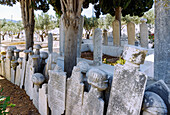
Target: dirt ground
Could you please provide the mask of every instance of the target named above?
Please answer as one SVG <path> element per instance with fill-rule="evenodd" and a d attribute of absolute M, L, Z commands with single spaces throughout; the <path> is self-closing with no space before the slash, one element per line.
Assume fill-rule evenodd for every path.
<path fill-rule="evenodd" d="M 10 103 L 16 104 L 16 106 L 14 107 L 10 107 L 6 109 L 11 113 L 8 115 L 40 115 L 38 111 L 35 107 L 32 102 L 27 95 L 23 89 L 21 89 L 17 86 L 13 84 L 7 80 L 1 77 L 0 78 L 0 89 L 4 88 L 3 89 L 2 93 L 0 93 L 0 95 L 6 96 L 10 96 Z"/>
<path fill-rule="evenodd" d="M 102 60 L 104 60 L 106 58 L 108 62 L 113 63 L 115 63 L 118 59 L 119 61 L 119 57 L 115 57 L 107 55 L 103 55 Z M 93 60 L 93 52 L 88 51 L 86 52 L 82 52 L 81 57 L 82 58 L 88 59 L 89 60 Z"/>

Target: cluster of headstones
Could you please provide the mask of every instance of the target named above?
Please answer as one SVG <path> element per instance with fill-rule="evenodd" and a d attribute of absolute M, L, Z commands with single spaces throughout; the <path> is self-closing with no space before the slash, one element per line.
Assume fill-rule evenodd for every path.
<path fill-rule="evenodd" d="M 140 43 L 141 47 L 148 48 L 148 27 L 146 23 L 147 21 L 147 19 L 141 19 L 140 30 Z M 138 46 L 139 45 L 137 41 L 136 43 L 135 30 L 135 24 L 133 22 L 129 22 L 127 25 L 128 42 L 129 45 L 134 45 Z M 119 24 L 120 25 L 118 20 L 114 20 L 113 23 L 113 46 L 117 46 L 117 47 L 121 46 L 120 37 L 121 39 L 120 32 L 120 28 Z M 104 30 L 103 32 L 103 36 L 104 42 L 103 40 L 104 45 L 108 45 L 108 41 L 107 30 Z"/>
<path fill-rule="evenodd" d="M 23 59 L 19 57 L 19 50 L 12 46 L 8 47 L 6 55 L 2 52 L 0 71 L 1 75 L 5 76 L 8 80 L 24 89 L 29 96 L 35 106 L 39 111 L 43 115 L 47 115 L 51 113 L 53 115 L 59 115 L 63 114 L 70 115 L 114 115 L 138 115 L 142 112 L 143 115 L 152 114 L 160 114 L 165 115 L 169 110 L 170 106 L 169 102 L 170 95 L 169 90 L 163 82 L 164 81 L 160 81 L 147 87 L 145 93 L 145 90 L 147 79 L 146 75 L 140 72 L 139 69 L 140 64 L 143 64 L 145 59 L 146 53 L 146 49 L 133 46 L 126 46 L 124 50 L 123 57 L 126 61 L 125 65 L 116 65 L 114 71 L 114 78 L 110 77 L 103 71 L 94 67 L 89 66 L 87 62 L 83 61 L 79 62 L 73 69 L 71 77 L 67 78 L 66 74 L 61 67 L 57 66 L 57 61 L 58 53 L 51 53 L 48 57 L 48 53 L 44 52 L 40 52 L 41 46 L 36 44 L 34 52 L 31 48 L 28 50 L 24 50 L 25 56 Z M 143 100 L 143 106 L 141 105 Z M 48 58 L 46 62 L 45 60 Z"/>

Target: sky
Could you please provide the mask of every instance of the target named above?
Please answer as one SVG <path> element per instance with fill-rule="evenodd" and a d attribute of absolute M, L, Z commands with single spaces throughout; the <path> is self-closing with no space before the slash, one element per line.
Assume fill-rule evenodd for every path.
<path fill-rule="evenodd" d="M 0 5 L 0 19 L 5 19 L 3 18 L 7 19 L 10 19 L 18 21 L 18 20 L 22 20 L 21 17 L 21 13 L 20 4 L 18 3 L 15 4 L 17 5 L 13 5 L 13 7 L 2 5 Z M 93 6 L 94 5 L 90 4 L 88 9 L 84 9 L 82 13 L 83 17 L 85 15 L 88 17 L 92 17 L 92 10 Z M 50 8 L 48 12 L 46 12 L 50 15 L 56 16 L 55 15 L 55 11 L 54 11 L 52 6 L 50 6 Z M 35 11 L 35 15 L 41 14 L 42 11 L 38 10 L 40 11 Z"/>

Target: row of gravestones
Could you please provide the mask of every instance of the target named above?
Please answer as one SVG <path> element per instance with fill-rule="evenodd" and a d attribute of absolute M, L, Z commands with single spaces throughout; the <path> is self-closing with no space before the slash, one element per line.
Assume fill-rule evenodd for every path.
<path fill-rule="evenodd" d="M 140 39 L 141 47 L 148 48 L 148 27 L 146 23 L 148 21 L 145 19 L 141 19 L 142 24 L 140 24 Z M 121 36 L 120 38 L 120 29 L 119 22 L 118 20 L 114 20 L 113 23 L 113 45 L 115 46 L 119 46 L 121 45 L 120 42 L 121 44 L 120 40 Z M 129 45 L 135 45 L 136 40 L 135 33 L 135 24 L 133 22 L 129 22 L 127 25 L 128 42 Z M 103 33 L 103 39 L 104 45 L 108 45 L 108 41 L 107 30 L 104 30 Z"/>
<path fill-rule="evenodd" d="M 112 82 L 111 80 L 104 71 L 90 67 L 87 62 L 80 62 L 74 67 L 71 78 L 67 78 L 65 72 L 63 72 L 62 68 L 57 65 L 57 59 L 58 55 L 54 53 L 49 55 L 45 52 L 40 52 L 41 46 L 37 44 L 34 48 L 37 49 L 33 53 L 32 49 L 24 51 L 25 55 L 23 59 L 19 58 L 19 53 L 20 51 L 15 48 L 17 47 L 8 47 L 6 56 L 2 52 L 2 59 L 1 63 L 0 70 L 1 75 L 5 76 L 8 80 L 26 90 L 26 92 L 33 101 L 35 107 L 39 110 L 40 114 L 45 115 L 50 113 L 53 115 L 59 115 L 63 114 L 72 115 L 101 115 L 105 114 L 110 115 L 114 114 L 117 115 L 139 115 L 141 111 L 141 106 L 143 111 L 142 114 L 146 115 L 150 113 L 155 114 L 166 114 L 169 112 L 170 104 L 170 95 L 169 90 L 162 80 L 154 84 L 147 87 L 146 89 L 145 96 L 144 94 L 147 77 L 143 73 L 139 72 L 139 65 L 144 63 L 146 53 L 145 49 L 133 46 L 126 46 L 124 50 L 123 56 L 126 61 L 126 65 L 119 65 L 115 66 L 114 75 Z M 45 63 L 45 59 L 48 57 L 47 63 Z M 142 105 L 142 100 L 143 102 L 143 108 Z"/>

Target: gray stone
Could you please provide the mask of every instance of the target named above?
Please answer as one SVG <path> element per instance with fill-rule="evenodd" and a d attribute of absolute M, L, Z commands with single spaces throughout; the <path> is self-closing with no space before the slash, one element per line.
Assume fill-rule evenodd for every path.
<path fill-rule="evenodd" d="M 20 88 L 22 89 L 24 87 L 25 77 L 26 68 L 27 62 L 25 58 L 24 57 L 22 64 L 22 68 L 21 77 Z"/>
<path fill-rule="evenodd" d="M 11 68 L 11 62 L 10 58 L 6 58 L 5 65 L 5 72 L 6 76 L 5 76 L 7 80 L 11 81 L 11 70 L 10 72 Z"/>
<path fill-rule="evenodd" d="M 80 61 L 79 63 L 78 61 L 77 67 L 79 67 L 82 73 L 86 73 L 90 68 L 89 64 L 85 61 Z"/>
<path fill-rule="evenodd" d="M 40 55 L 40 49 L 42 48 L 41 45 L 38 44 L 34 46 L 35 52 L 34 54 L 36 55 Z"/>
<path fill-rule="evenodd" d="M 48 99 L 49 107 L 51 108 L 52 114 L 53 115 L 59 115 L 64 114 L 65 109 L 65 105 L 66 89 L 66 73 L 64 72 L 60 72 L 52 70 L 49 70 L 49 76 L 50 78 L 48 84 Z"/>
<path fill-rule="evenodd" d="M 49 35 L 48 33 L 48 52 L 51 53 L 53 52 L 53 36 L 51 32 Z"/>
<path fill-rule="evenodd" d="M 148 48 L 148 27 L 146 23 L 147 21 L 147 19 L 141 19 L 142 24 L 140 24 L 140 37 L 141 47 Z"/>
<path fill-rule="evenodd" d="M 77 57 L 80 58 L 81 56 L 81 48 L 82 40 L 83 28 L 84 22 L 84 18 L 82 15 L 80 18 L 80 22 L 78 31 L 77 44 Z"/>
<path fill-rule="evenodd" d="M 133 22 L 129 22 L 127 25 L 128 39 L 128 44 L 131 45 L 135 45 L 135 24 Z"/>
<path fill-rule="evenodd" d="M 114 71 L 113 79 L 112 84 L 110 96 L 109 103 L 107 110 L 107 115 L 139 115 L 142 103 L 144 93 L 147 79 L 147 76 L 139 71 L 139 66 L 142 62 L 143 64 L 143 59 L 145 59 L 146 54 L 144 50 L 136 47 L 137 48 L 135 51 L 135 47 L 134 45 L 131 49 L 129 45 L 123 53 L 124 59 L 127 59 L 125 65 L 116 65 Z"/>
<path fill-rule="evenodd" d="M 94 65 L 101 65 L 102 63 L 102 30 L 98 28 L 97 28 L 94 33 L 94 40 L 93 44 L 94 46 L 93 57 L 93 61 Z"/>
<path fill-rule="evenodd" d="M 39 91 L 40 85 L 44 82 L 45 78 L 44 75 L 43 75 L 40 73 L 35 73 L 34 75 L 33 73 L 31 80 L 34 84 L 33 91 L 33 96 L 32 94 L 33 98 L 33 103 L 38 110 L 39 108 Z"/>
<path fill-rule="evenodd" d="M 161 97 L 165 103 L 167 107 L 168 111 L 168 114 L 170 114 L 170 91 L 166 84 L 165 84 L 163 80 L 160 80 L 150 85 L 146 88 L 146 91 L 154 92 L 155 93 Z"/>
<path fill-rule="evenodd" d="M 22 58 L 18 58 L 18 62 L 19 64 L 16 69 L 16 78 L 15 76 L 16 80 L 15 78 L 15 84 L 19 86 L 20 86 L 21 82 L 21 77 L 22 73 L 21 75 L 22 71 Z"/>
<path fill-rule="evenodd" d="M 113 45 L 119 47 L 120 45 L 120 32 L 119 21 L 118 20 L 114 20 L 113 23 Z"/>
<path fill-rule="evenodd" d="M 154 78 L 157 80 L 164 80 L 164 81 L 168 86 L 170 89 L 170 49 L 170 34 L 169 36 L 170 31 L 169 26 L 170 28 L 170 10 L 169 8 L 170 4 L 169 0 L 157 0 L 156 4 L 155 5 L 155 36 L 154 45 L 155 43 L 154 52 L 154 59 L 155 57 L 154 64 Z M 166 6 L 162 4 L 167 4 L 167 6 Z"/>
<path fill-rule="evenodd" d="M 147 92 L 149 91 L 145 92 L 144 99 L 142 107 L 142 115 L 167 115 L 167 108 L 164 102 L 160 96 L 155 93 L 151 92 Z"/>
<path fill-rule="evenodd" d="M 35 72 L 39 72 L 39 55 L 33 55 L 31 56 L 32 62 L 32 64 L 35 70 Z"/>
<path fill-rule="evenodd" d="M 84 94 L 83 104 L 82 111 L 81 115 L 103 115 L 104 113 L 104 100 L 102 98 L 102 91 L 106 89 L 108 86 L 107 81 L 108 83 L 106 74 L 102 71 L 98 69 L 90 69 L 87 74 L 88 80 L 88 82 L 91 86 L 91 88 L 89 92 L 87 93 L 86 91 Z"/>
<path fill-rule="evenodd" d="M 67 79 L 67 91 L 66 95 L 67 93 L 66 102 L 66 115 L 75 115 L 79 113 L 81 113 L 83 101 L 84 89 L 84 85 L 82 79 L 82 75 L 79 67 L 76 66 L 73 68 L 72 75 L 71 77 Z"/>
<path fill-rule="evenodd" d="M 107 30 L 105 29 L 104 28 L 103 33 L 104 45 L 108 45 L 108 41 Z"/>
<path fill-rule="evenodd" d="M 18 60 L 19 56 L 20 58 L 19 54 L 21 51 L 22 50 L 16 49 L 13 51 L 16 53 L 15 58 L 15 60 Z"/>
<path fill-rule="evenodd" d="M 40 114 L 43 115 L 49 115 L 49 110 L 47 101 L 48 99 L 47 95 L 48 97 L 47 89 L 48 89 L 47 85 L 48 86 L 47 84 L 43 84 L 42 86 L 43 87 L 39 89 L 39 109 L 38 109 Z"/>
<path fill-rule="evenodd" d="M 1 66 L 2 70 L 1 75 L 5 77 L 6 76 L 5 71 L 5 55 L 1 55 Z"/>
<path fill-rule="evenodd" d="M 64 20 L 62 20 L 63 18 L 63 14 L 60 19 L 60 56 L 64 56 L 65 40 L 65 31 L 64 24 Z"/>

